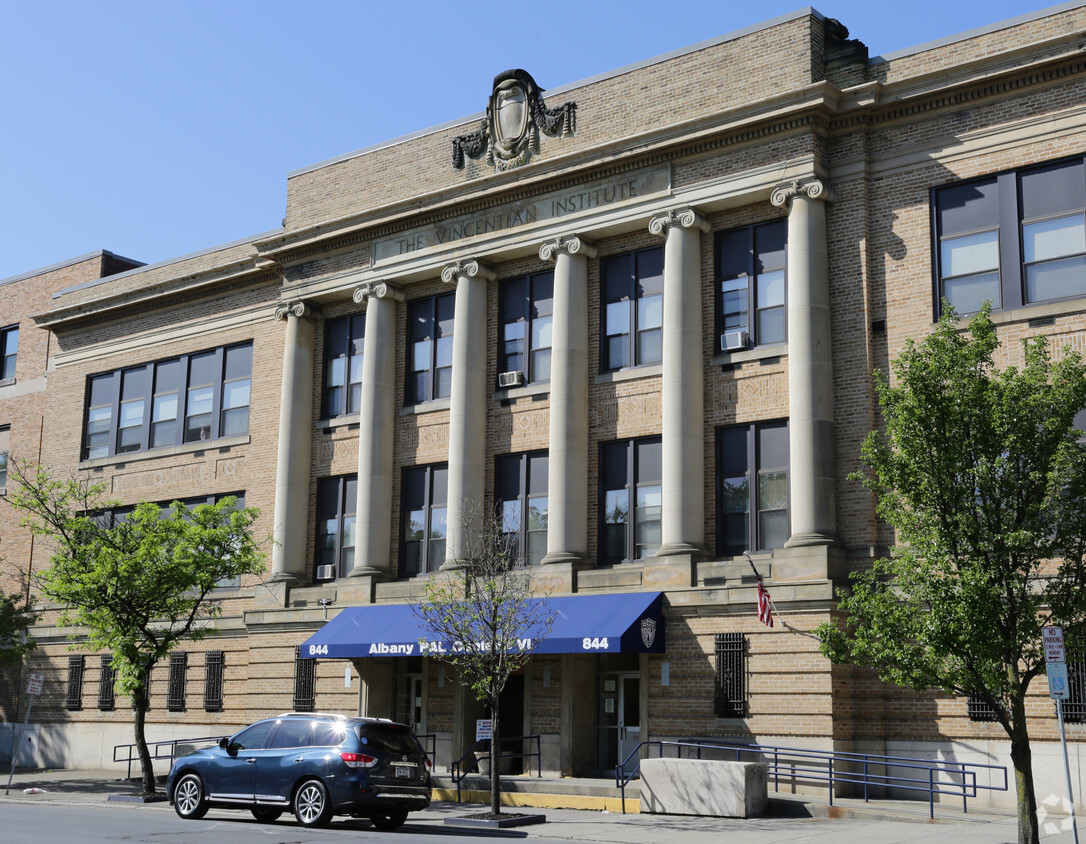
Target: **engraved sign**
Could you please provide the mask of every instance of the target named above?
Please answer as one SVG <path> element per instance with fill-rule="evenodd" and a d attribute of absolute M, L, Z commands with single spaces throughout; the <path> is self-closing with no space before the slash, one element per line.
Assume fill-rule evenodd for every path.
<path fill-rule="evenodd" d="M 559 218 L 636 200 L 670 191 L 670 169 L 667 165 L 633 172 L 618 177 L 588 182 L 566 190 L 551 192 L 536 198 L 445 220 L 425 226 L 417 227 L 373 242 L 372 257 L 374 264 L 407 256 L 417 252 L 490 235 L 530 224 Z"/>

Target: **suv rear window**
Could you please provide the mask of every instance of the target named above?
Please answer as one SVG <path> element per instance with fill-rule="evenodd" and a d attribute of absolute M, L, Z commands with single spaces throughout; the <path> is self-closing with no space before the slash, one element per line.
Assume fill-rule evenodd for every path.
<path fill-rule="evenodd" d="M 376 749 L 395 754 L 410 754 L 415 755 L 420 753 L 420 748 L 407 728 L 378 725 L 364 725 L 361 732 L 361 739 L 362 743 Z"/>

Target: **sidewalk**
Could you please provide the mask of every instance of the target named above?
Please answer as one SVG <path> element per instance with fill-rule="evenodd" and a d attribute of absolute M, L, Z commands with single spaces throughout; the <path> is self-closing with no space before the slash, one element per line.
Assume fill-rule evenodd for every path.
<path fill-rule="evenodd" d="M 544 824 L 517 828 L 518 836 L 616 844 L 672 844 L 680 835 L 684 844 L 717 844 L 721 841 L 775 844 L 800 840 L 838 844 L 903 844 L 922 841 L 937 844 L 1013 844 L 1017 839 L 1015 816 L 1009 812 L 971 809 L 968 814 L 938 809 L 935 822 L 928 821 L 926 804 L 878 803 L 864 804 L 860 801 L 837 801 L 833 811 L 817 803 L 786 799 L 772 801 L 770 816 L 756 819 L 736 819 L 613 813 L 563 809 L 540 810 L 548 819 Z M 83 771 L 19 769 L 13 778 L 10 795 L 0 792 L 0 807 L 6 802 L 77 805 L 109 805 L 128 810 L 173 812 L 166 802 L 138 804 L 109 801 L 110 795 L 135 795 L 140 783 L 119 779 L 116 771 L 95 770 Z M 480 811 L 477 805 L 435 802 L 428 810 L 411 814 L 407 824 L 414 832 L 445 834 L 444 818 Z M 1040 839 L 1047 844 L 1070 844 L 1073 839 L 1070 830 L 1051 835 L 1042 830 Z M 42 789 L 42 794 L 25 794 L 30 788 Z M 4 770 L 2 784 L 6 785 L 8 772 Z"/>

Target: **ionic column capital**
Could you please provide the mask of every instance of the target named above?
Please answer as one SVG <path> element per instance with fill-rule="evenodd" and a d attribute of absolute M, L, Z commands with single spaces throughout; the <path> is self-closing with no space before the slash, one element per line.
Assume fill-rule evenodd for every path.
<path fill-rule="evenodd" d="M 581 255 L 587 258 L 594 258 L 598 252 L 593 245 L 574 234 L 563 237 L 558 237 L 541 245 L 539 255 L 542 260 L 549 261 L 556 260 L 559 254 L 567 254 L 571 256 Z"/>
<path fill-rule="evenodd" d="M 377 282 L 365 282 L 353 291 L 353 299 L 357 304 L 372 298 L 381 299 L 388 299 L 399 302 L 404 301 L 404 296 L 402 290 L 383 281 Z"/>
<path fill-rule="evenodd" d="M 313 304 L 302 301 L 294 301 L 292 302 L 283 302 L 277 305 L 274 312 L 274 318 L 277 320 L 285 320 L 290 316 L 315 320 L 320 318 L 320 309 Z"/>
<path fill-rule="evenodd" d="M 487 265 L 473 258 L 466 258 L 445 266 L 441 272 L 441 280 L 448 284 L 456 284 L 461 277 L 476 278 L 483 280 L 492 280 L 495 276 L 493 270 Z"/>
<path fill-rule="evenodd" d="M 709 232 L 711 228 L 707 220 L 691 208 L 671 209 L 650 219 L 649 226 L 650 233 L 659 236 L 666 236 L 668 229 L 673 227 L 686 228 L 695 228 L 703 232 Z"/>
<path fill-rule="evenodd" d="M 796 197 L 801 195 L 811 199 L 816 199 L 826 201 L 834 201 L 834 194 L 821 179 L 807 179 L 805 180 L 793 180 L 776 188 L 771 195 L 771 202 L 775 207 L 789 208 L 792 200 Z"/>

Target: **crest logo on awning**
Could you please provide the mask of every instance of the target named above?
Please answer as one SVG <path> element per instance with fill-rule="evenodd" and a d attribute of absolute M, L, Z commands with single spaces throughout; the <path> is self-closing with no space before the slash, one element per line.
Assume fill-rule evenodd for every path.
<path fill-rule="evenodd" d="M 653 644 L 656 637 L 657 623 L 654 619 L 648 618 L 641 619 L 641 636 L 643 643 L 646 648 L 650 648 Z"/>

